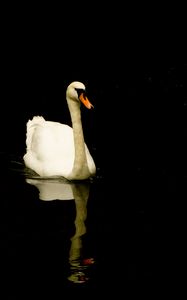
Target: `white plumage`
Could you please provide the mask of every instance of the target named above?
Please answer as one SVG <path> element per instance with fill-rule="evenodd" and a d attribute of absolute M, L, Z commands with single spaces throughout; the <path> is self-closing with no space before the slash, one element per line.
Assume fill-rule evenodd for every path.
<path fill-rule="evenodd" d="M 24 161 L 26 166 L 34 171 L 42 177 L 62 176 L 70 180 L 82 180 L 94 175 L 96 171 L 96 167 L 93 159 L 84 140 L 81 118 L 80 100 L 89 110 L 92 106 L 85 94 L 85 86 L 80 82 L 73 82 L 67 87 L 66 97 L 72 121 L 72 127 L 58 122 L 46 121 L 42 116 L 34 116 L 33 119 L 27 122 L 26 145 L 27 146 L 26 153 L 24 156 Z"/>

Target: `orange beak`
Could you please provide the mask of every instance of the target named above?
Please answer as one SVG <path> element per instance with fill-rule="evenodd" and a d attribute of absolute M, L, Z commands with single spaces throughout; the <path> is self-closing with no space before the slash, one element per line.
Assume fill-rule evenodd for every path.
<path fill-rule="evenodd" d="M 79 97 L 80 101 L 89 109 L 92 109 L 90 108 L 94 107 L 90 102 L 86 96 L 85 96 L 82 92 Z"/>

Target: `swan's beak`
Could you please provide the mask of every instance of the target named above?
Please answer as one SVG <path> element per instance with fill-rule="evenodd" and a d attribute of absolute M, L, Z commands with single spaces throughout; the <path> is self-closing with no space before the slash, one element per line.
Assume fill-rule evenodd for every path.
<path fill-rule="evenodd" d="M 94 107 L 90 102 L 86 96 L 85 97 L 84 93 L 81 93 L 79 97 L 80 101 L 89 109 L 93 108 Z"/>

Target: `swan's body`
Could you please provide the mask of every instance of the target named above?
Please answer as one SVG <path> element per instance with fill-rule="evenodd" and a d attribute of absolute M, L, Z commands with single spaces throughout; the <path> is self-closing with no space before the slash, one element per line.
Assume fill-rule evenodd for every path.
<path fill-rule="evenodd" d="M 82 180 L 94 175 L 96 171 L 95 163 L 84 141 L 84 138 L 81 119 L 80 104 L 80 100 L 84 103 L 87 108 L 93 107 L 84 94 L 85 86 L 79 82 L 73 82 L 68 86 L 66 96 L 72 122 L 72 129 L 70 126 L 56 122 L 47 121 L 42 117 L 36 116 L 27 122 L 27 136 L 26 141 L 27 151 L 23 158 L 26 166 L 34 171 L 42 177 L 62 176 L 69 180 Z"/>

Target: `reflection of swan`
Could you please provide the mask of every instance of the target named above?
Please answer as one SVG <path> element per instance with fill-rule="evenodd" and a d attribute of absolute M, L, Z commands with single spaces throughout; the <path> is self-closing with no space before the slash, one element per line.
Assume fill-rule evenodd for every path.
<path fill-rule="evenodd" d="M 42 177 L 62 176 L 70 180 L 84 180 L 95 174 L 96 170 L 95 164 L 91 155 L 84 141 L 83 129 L 82 128 L 80 104 L 82 102 L 89 110 L 92 106 L 85 94 L 85 87 L 83 83 L 79 82 L 72 82 L 68 87 L 66 93 L 66 97 L 71 117 L 73 129 L 67 125 L 61 124 L 57 122 L 45 121 L 43 117 L 35 117 L 27 122 L 27 136 L 26 141 L 27 151 L 23 158 L 26 166 L 34 171 Z"/>
<path fill-rule="evenodd" d="M 39 191 L 39 198 L 44 201 L 61 200 L 74 200 L 76 208 L 75 227 L 75 233 L 71 239 L 71 245 L 69 255 L 69 261 L 71 269 L 71 275 L 67 278 L 71 281 L 76 282 L 84 282 L 88 279 L 85 273 L 86 265 L 93 264 L 93 259 L 88 259 L 84 260 L 84 266 L 82 266 L 81 261 L 81 255 L 82 243 L 81 236 L 86 233 L 86 229 L 85 222 L 87 215 L 87 202 L 89 197 L 90 183 L 86 181 L 78 182 L 74 182 L 74 183 L 60 179 L 56 179 L 26 178 L 26 182 L 30 184 L 35 186 Z"/>
<path fill-rule="evenodd" d="M 39 196 L 40 200 L 48 201 L 57 200 L 73 200 L 74 198 L 72 188 L 72 184 L 68 183 L 67 182 L 57 178 L 55 179 L 38 179 L 28 178 L 27 177 L 26 182 L 38 188 L 39 192 Z"/>

